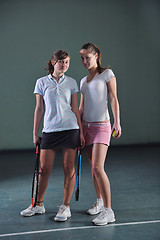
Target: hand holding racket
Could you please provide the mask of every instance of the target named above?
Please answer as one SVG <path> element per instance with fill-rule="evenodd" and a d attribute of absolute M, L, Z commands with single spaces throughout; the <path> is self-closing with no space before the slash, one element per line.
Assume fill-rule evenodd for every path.
<path fill-rule="evenodd" d="M 38 189 L 39 177 L 39 173 L 40 157 L 40 141 L 36 146 L 36 162 L 33 176 L 32 187 L 32 194 L 31 198 L 32 206 L 35 207 L 36 205 L 38 193 Z M 40 139 L 41 141 L 41 138 Z"/>
<path fill-rule="evenodd" d="M 76 188 L 75 195 L 75 199 L 77 202 L 79 198 L 80 184 L 81 169 L 81 150 L 82 149 L 78 148 L 78 152 L 77 163 L 76 178 Z"/>

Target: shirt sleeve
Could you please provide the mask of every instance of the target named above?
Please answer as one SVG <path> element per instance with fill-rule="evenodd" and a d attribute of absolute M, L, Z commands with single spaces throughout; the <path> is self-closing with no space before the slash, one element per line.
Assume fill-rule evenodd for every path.
<path fill-rule="evenodd" d="M 35 89 L 34 90 L 34 94 L 39 94 L 43 96 L 44 95 L 43 91 L 43 87 L 42 83 L 40 79 L 39 78 L 36 82 Z"/>
<path fill-rule="evenodd" d="M 83 91 L 84 87 L 83 88 L 84 84 L 84 83 L 87 77 L 85 77 L 81 79 L 80 84 L 80 90 L 83 95 Z"/>
<path fill-rule="evenodd" d="M 74 80 L 73 80 L 71 92 L 72 95 L 75 93 L 79 92 L 78 86 L 76 81 Z"/>
<path fill-rule="evenodd" d="M 111 69 L 107 69 L 106 71 L 105 69 L 105 78 L 106 84 L 112 77 L 116 76 L 115 75 Z"/>
<path fill-rule="evenodd" d="M 82 84 L 82 79 L 80 82 L 80 90 L 81 92 Z"/>

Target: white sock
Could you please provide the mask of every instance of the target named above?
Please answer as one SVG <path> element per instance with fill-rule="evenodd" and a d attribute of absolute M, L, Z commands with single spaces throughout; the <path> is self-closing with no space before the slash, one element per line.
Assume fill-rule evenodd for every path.
<path fill-rule="evenodd" d="M 107 211 L 113 212 L 114 211 L 110 208 L 105 207 L 103 208 Z"/>

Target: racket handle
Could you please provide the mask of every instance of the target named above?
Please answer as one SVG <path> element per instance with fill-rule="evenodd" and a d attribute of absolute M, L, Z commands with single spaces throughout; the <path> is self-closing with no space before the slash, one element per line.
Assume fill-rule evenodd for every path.
<path fill-rule="evenodd" d="M 36 147 L 36 155 L 39 155 L 40 153 L 40 145 L 39 143 Z"/>
<path fill-rule="evenodd" d="M 39 143 L 37 143 L 36 148 L 36 155 L 39 155 L 40 153 L 40 149 L 41 137 L 39 137 Z"/>
<path fill-rule="evenodd" d="M 76 189 L 75 196 L 75 200 L 78 201 L 79 197 L 79 189 Z"/>

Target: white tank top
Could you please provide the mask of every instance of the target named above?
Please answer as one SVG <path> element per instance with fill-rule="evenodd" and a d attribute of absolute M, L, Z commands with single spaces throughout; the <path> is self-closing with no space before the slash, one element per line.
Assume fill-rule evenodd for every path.
<path fill-rule="evenodd" d="M 110 119 L 109 113 L 108 110 L 108 93 L 107 84 L 110 79 L 114 76 L 115 76 L 112 70 L 111 69 L 107 69 L 100 74 L 97 73 L 94 77 L 90 82 L 87 82 L 87 76 L 86 76 L 81 80 L 80 85 L 80 90 L 84 97 L 84 105 L 83 120 L 89 122 L 95 122 L 106 121 Z"/>

